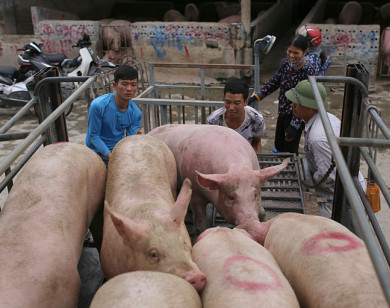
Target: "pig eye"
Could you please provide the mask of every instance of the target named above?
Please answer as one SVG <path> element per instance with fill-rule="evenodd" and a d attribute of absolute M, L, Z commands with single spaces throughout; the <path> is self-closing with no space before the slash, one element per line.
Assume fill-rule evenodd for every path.
<path fill-rule="evenodd" d="M 152 261 L 150 262 L 156 263 L 160 261 L 160 256 L 157 250 L 156 249 L 152 249 L 151 251 L 150 249 L 149 256 L 148 254 L 150 260 Z"/>

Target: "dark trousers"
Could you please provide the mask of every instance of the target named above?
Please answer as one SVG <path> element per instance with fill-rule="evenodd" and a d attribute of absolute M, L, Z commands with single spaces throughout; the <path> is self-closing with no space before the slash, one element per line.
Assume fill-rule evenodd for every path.
<path fill-rule="evenodd" d="M 298 130 L 294 139 L 290 141 L 286 141 L 285 137 L 285 133 L 287 128 L 290 124 L 293 115 L 279 115 L 277 121 L 275 133 L 275 147 L 278 152 L 286 152 L 298 154 L 299 145 L 302 132 L 304 128 L 304 124 L 303 122 Z"/>

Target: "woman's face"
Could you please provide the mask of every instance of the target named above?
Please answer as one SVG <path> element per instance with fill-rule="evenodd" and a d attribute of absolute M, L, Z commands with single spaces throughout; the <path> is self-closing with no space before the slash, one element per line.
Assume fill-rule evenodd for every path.
<path fill-rule="evenodd" d="M 296 47 L 291 45 L 287 49 L 287 56 L 292 64 L 294 64 L 298 62 L 302 59 L 305 54 L 305 52 L 299 48 Z"/>

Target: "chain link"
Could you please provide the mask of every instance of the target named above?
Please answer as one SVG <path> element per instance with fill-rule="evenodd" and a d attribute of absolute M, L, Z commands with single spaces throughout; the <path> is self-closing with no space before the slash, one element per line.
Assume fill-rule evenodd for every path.
<path fill-rule="evenodd" d="M 302 180 L 301 181 L 305 186 L 311 188 L 315 188 L 321 185 L 329 176 L 333 170 L 335 166 L 336 165 L 334 160 L 332 160 L 332 164 L 330 166 L 328 170 L 321 179 L 317 182 L 316 182 L 312 185 L 309 184 Z"/>

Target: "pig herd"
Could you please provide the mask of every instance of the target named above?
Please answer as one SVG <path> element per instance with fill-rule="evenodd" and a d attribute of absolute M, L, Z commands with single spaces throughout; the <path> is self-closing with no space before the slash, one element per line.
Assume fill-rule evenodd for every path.
<path fill-rule="evenodd" d="M 115 146 L 107 169 L 98 155 L 84 145 L 69 143 L 52 144 L 38 151 L 27 163 L 18 175 L 0 214 L 0 302 L 2 307 L 76 307 L 80 289 L 80 279 L 77 268 L 85 236 L 92 220 L 104 203 L 103 237 L 100 252 L 101 266 L 107 280 L 95 294 L 90 307 L 356 307 L 388 307 L 364 242 L 343 226 L 327 218 L 286 212 L 267 221 L 261 203 L 260 193 L 262 184 L 288 166 L 288 160 L 277 166 L 260 169 L 256 155 L 249 143 L 235 131 L 220 126 L 183 124 L 158 127 L 148 134 L 126 137 Z M 208 202 L 213 203 L 224 218 L 237 227 L 233 229 L 222 227 L 205 229 L 205 207 Z M 193 246 L 184 221 L 190 203 L 198 238 Z"/>

